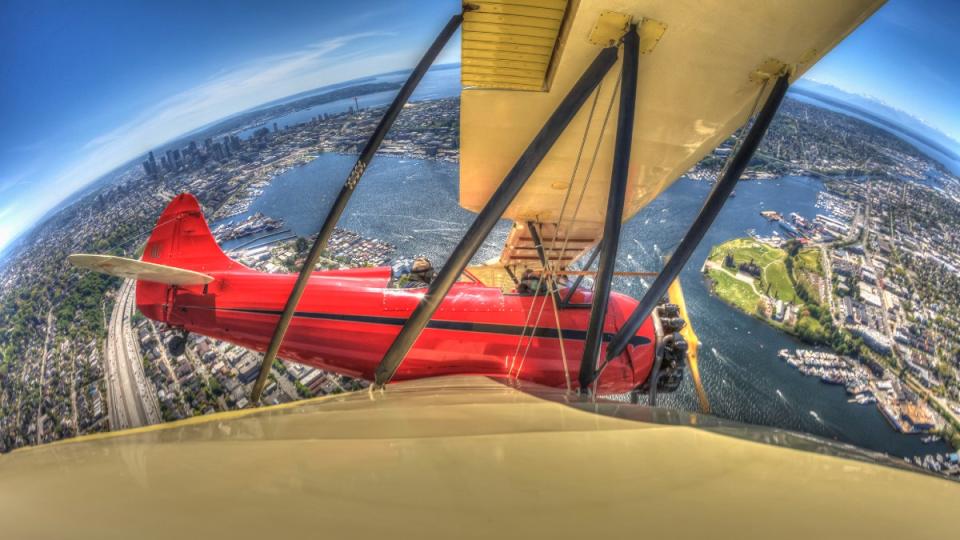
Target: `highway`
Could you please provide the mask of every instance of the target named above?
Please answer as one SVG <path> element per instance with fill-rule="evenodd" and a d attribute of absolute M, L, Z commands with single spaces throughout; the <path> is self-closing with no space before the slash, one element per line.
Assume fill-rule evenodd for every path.
<path fill-rule="evenodd" d="M 112 430 L 124 429 L 159 423 L 161 419 L 159 405 L 155 391 L 144 375 L 139 343 L 134 334 L 131 320 L 135 306 L 135 281 L 126 280 L 118 293 L 109 324 L 108 331 L 105 363 L 107 375 L 108 415 Z"/>
<path fill-rule="evenodd" d="M 49 353 L 50 338 L 53 321 L 53 311 L 52 307 L 48 312 L 44 344 L 41 360 L 41 364 L 39 378 L 39 397 L 36 415 L 36 444 L 42 444 L 43 440 L 43 431 L 42 412 L 44 397 L 44 391 L 46 367 L 46 363 Z"/>

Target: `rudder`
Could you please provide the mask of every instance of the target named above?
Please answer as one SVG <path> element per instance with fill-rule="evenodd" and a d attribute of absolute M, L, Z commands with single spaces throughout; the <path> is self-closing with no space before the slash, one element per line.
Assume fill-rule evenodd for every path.
<path fill-rule="evenodd" d="M 142 258 L 143 261 L 201 272 L 220 271 L 243 267 L 238 263 L 232 260 L 222 251 L 216 242 L 203 215 L 200 204 L 194 196 L 188 193 L 183 193 L 174 198 L 160 216 L 156 225 L 146 244 Z"/>
<path fill-rule="evenodd" d="M 184 193 L 174 198 L 161 214 L 153 231 L 146 243 L 141 261 L 204 273 L 247 268 L 226 256 L 216 242 L 203 215 L 200 204 L 192 194 Z M 137 307 L 146 316 L 157 321 L 168 322 L 167 306 L 172 302 L 172 295 L 176 288 L 164 284 L 138 280 L 136 294 Z"/>

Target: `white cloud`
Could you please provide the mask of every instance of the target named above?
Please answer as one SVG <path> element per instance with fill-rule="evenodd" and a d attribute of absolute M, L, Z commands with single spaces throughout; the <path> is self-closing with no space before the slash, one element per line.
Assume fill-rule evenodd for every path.
<path fill-rule="evenodd" d="M 219 72 L 200 84 L 155 104 L 127 122 L 92 139 L 83 145 L 83 156 L 42 182 L 44 188 L 31 193 L 24 192 L 20 201 L 8 200 L 9 208 L 18 208 L 15 216 L 0 215 L 0 249 L 44 214 L 78 189 L 135 157 L 184 134 L 234 114 L 271 101 L 326 85 L 383 72 L 412 67 L 417 58 L 417 51 L 393 51 L 384 53 L 376 41 L 369 38 L 384 37 L 384 33 L 358 33 L 329 39 L 290 53 L 264 57 L 236 68 Z"/>
<path fill-rule="evenodd" d="M 12 188 L 32 183 L 25 180 L 30 177 L 33 172 L 33 168 L 29 170 L 21 171 L 16 174 L 0 177 L 0 194 Z M 4 215 L 6 215 L 11 207 L 0 211 L 0 219 L 2 219 Z"/>

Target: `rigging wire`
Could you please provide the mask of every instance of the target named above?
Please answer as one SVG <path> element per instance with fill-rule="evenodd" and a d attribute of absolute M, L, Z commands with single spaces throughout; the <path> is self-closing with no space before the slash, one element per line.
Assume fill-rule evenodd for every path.
<path fill-rule="evenodd" d="M 619 93 L 619 89 L 622 73 L 618 75 L 604 118 L 591 159 L 577 202 L 570 220 L 571 225 L 575 223 L 584 199 L 586 191 L 591 179 L 592 174 L 603 138 L 612 110 L 613 105 Z M 569 242 L 569 235 L 566 235 L 560 251 L 558 255 L 558 259 L 565 252 Z M 562 222 L 563 214 L 558 225 L 558 229 Z"/>
<path fill-rule="evenodd" d="M 540 289 L 540 280 L 538 279 L 537 284 L 525 321 L 518 338 L 517 343 L 513 357 L 512 357 L 508 371 L 508 376 L 513 377 L 513 370 L 521 348 L 523 340 L 530 322 L 534 308 Z M 523 279 L 523 276 L 521 276 L 521 283 Z M 534 331 L 530 331 L 532 336 Z"/>
<path fill-rule="evenodd" d="M 562 219 L 566 207 L 582 154 L 592 122 L 594 113 L 602 87 L 603 81 L 601 80 L 594 92 L 594 96 L 588 116 L 584 132 L 567 189 L 564 200 L 561 206 L 560 217 L 558 220 L 558 225 L 554 230 L 551 246 L 555 246 L 557 235 L 559 231 L 559 223 Z M 549 268 L 544 268 L 538 283 L 537 288 L 534 292 L 534 298 L 530 305 L 524 325 L 518 338 L 517 346 L 508 373 L 513 374 L 513 367 L 523 342 L 533 312 L 537 297 L 540 291 L 540 284 L 543 277 L 549 275 Z M 568 372 L 568 367 L 566 364 L 562 332 L 559 337 L 561 341 L 561 350 L 564 361 L 564 369 Z M 560 326 L 558 313 L 555 312 L 555 318 L 557 319 L 558 331 Z M 529 342 L 532 342 L 533 332 L 532 330 L 528 343 L 527 350 L 529 350 Z M 540 311 L 541 315 L 545 304 L 545 299 Z M 546 263 L 550 260 L 550 256 L 545 256 Z M 547 292 L 552 295 L 555 289 L 555 285 L 553 290 Z M 551 281 L 547 282 L 549 289 Z M 541 234 L 541 242 L 544 235 Z M 519 376 L 519 367 L 517 373 Z M 551 248 L 551 255 L 553 251 Z"/>
<path fill-rule="evenodd" d="M 602 80 L 596 90 L 582 138 L 579 147 L 578 151 L 558 217 L 551 242 L 551 249 L 549 254 L 545 258 L 549 261 L 556 247 L 556 242 L 573 188 L 583 153 L 593 121 L 594 114 L 602 88 Z M 602 138 L 603 132 L 603 127 L 601 129 L 599 137 Z M 544 272 L 549 271 L 545 267 Z M 565 239 L 570 237 L 566 234 Z"/>
<path fill-rule="evenodd" d="M 550 253 L 544 258 L 549 262 L 556 251 L 556 259 L 555 267 L 558 272 L 562 266 L 561 260 L 567 249 L 570 237 L 569 231 L 564 236 L 563 244 L 558 253 L 556 249 L 556 240 L 562 225 L 570 195 L 573 191 L 573 187 L 583 150 L 585 148 L 595 109 L 601 88 L 599 86 L 591 108 L 590 115 L 580 146 L 575 164 L 553 236 Z M 574 213 L 570 220 L 570 226 L 575 223 L 588 185 L 607 123 L 612 109 L 612 105 L 618 92 L 621 74 L 619 74 L 602 124 L 597 138 L 597 142 L 575 207 Z M 551 295 L 561 348 L 561 353 L 567 390 L 571 392 L 572 388 L 562 331 L 559 318 L 559 307 L 556 302 L 556 294 Z M 549 268 L 544 269 L 550 278 L 547 285 L 552 284 L 554 291 L 558 291 L 557 280 Z"/>
<path fill-rule="evenodd" d="M 523 353 L 520 359 L 520 363 L 517 369 L 516 376 L 519 376 L 534 339 L 536 330 L 539 326 L 542 315 L 548 299 L 553 298 L 553 292 L 550 288 L 550 281 L 541 276 L 541 277 L 538 281 L 537 290 L 541 289 L 541 284 L 545 284 L 547 289 L 542 297 L 543 297 L 533 328 L 532 328 Z M 532 311 L 533 304 L 531 304 L 531 313 Z"/>
<path fill-rule="evenodd" d="M 552 290 L 550 296 L 553 307 L 554 314 L 557 327 L 559 341 L 566 388 L 567 392 L 572 392 L 572 386 L 566 353 L 562 329 L 559 316 L 559 307 L 556 301 L 556 295 L 552 294 Z M 555 285 L 556 282 L 554 280 L 554 291 L 558 290 Z"/>
<path fill-rule="evenodd" d="M 596 162 L 613 106 L 619 93 L 619 84 L 622 74 L 618 74 L 617 80 L 610 98 L 591 158 L 589 166 L 572 215 L 569 223 L 575 223 L 584 199 L 586 191 L 592 176 L 592 172 Z M 548 264 L 543 273 L 548 279 L 548 289 L 555 280 L 549 279 L 552 274 L 549 268 L 551 261 L 556 253 L 556 264 L 559 269 L 560 260 L 569 243 L 569 235 L 565 235 L 562 247 L 558 252 L 556 248 L 556 238 L 562 224 L 570 194 L 573 190 L 573 180 L 569 185 L 554 234 L 550 252 L 546 257 Z M 595 108 L 591 107 L 591 118 L 586 127 L 581 143 L 581 153 L 586 144 L 589 128 L 592 123 L 592 114 Z M 532 339 L 532 334 L 517 370 L 518 376 L 529 350 Z M 537 317 L 536 324 L 538 324 L 547 299 L 544 299 Z M 598 87 L 595 97 L 594 106 L 599 97 L 600 88 Z M 577 164 L 579 164 L 580 154 L 578 152 Z M 576 169 L 571 178 L 575 179 Z M 565 371 L 569 371 L 569 367 L 565 365 Z M 549 290 L 547 294 L 552 294 L 553 290 Z M 531 314 L 533 309 L 533 304 L 531 304 Z"/>
<path fill-rule="evenodd" d="M 622 74 L 622 69 L 618 75 L 616 84 L 610 100 L 601 131 L 601 135 L 598 139 L 588 172 L 586 180 L 577 205 L 574 211 L 574 215 L 571 221 L 575 221 L 585 194 L 587 185 L 589 183 L 603 137 L 604 132 L 612 111 L 612 107 L 615 102 L 620 90 Z M 597 375 L 594 379 L 590 392 L 592 395 L 596 395 L 596 389 L 599 379 L 599 370 Z M 601 321 L 601 330 L 603 325 L 603 321 Z"/>
<path fill-rule="evenodd" d="M 577 174 L 593 120 L 596 108 L 602 88 L 602 80 L 597 88 L 588 114 L 587 121 L 578 151 L 558 217 L 558 221 L 554 229 L 550 245 L 550 253 L 544 256 L 546 266 L 543 271 L 547 278 L 548 293 L 552 301 L 555 323 L 557 328 L 566 386 L 568 392 L 572 390 L 568 362 L 565 350 L 565 345 L 556 297 L 559 290 L 557 279 L 550 267 L 551 256 L 555 251 L 557 239 L 561 229 L 561 225 Z M 565 248 L 558 255 L 556 265 L 557 270 L 561 269 L 560 257 L 565 252 Z M 543 237 L 541 228 L 541 238 Z"/>

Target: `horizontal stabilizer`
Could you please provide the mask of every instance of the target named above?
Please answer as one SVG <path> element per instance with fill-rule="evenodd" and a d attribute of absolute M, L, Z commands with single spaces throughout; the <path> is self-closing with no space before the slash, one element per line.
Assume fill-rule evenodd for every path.
<path fill-rule="evenodd" d="M 87 254 L 74 254 L 68 256 L 68 261 L 78 267 L 87 269 L 123 278 L 178 286 L 191 285 L 203 285 L 212 282 L 214 278 L 206 274 L 189 270 L 158 264 L 114 256 Z"/>

